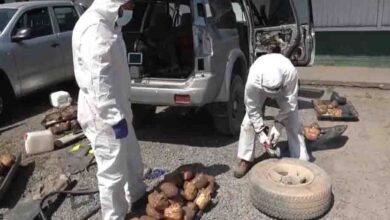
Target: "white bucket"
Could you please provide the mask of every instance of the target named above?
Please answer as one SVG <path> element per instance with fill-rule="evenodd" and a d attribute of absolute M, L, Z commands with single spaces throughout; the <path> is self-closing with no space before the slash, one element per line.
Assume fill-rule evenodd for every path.
<path fill-rule="evenodd" d="M 50 94 L 50 101 L 52 106 L 57 108 L 61 108 L 70 106 L 72 101 L 72 98 L 71 98 L 69 93 L 65 91 L 58 91 Z"/>
<path fill-rule="evenodd" d="M 25 149 L 27 154 L 34 154 L 51 151 L 54 149 L 54 140 L 52 132 L 49 130 L 44 130 L 42 131 L 38 131 L 30 132 L 26 133 L 25 138 Z"/>

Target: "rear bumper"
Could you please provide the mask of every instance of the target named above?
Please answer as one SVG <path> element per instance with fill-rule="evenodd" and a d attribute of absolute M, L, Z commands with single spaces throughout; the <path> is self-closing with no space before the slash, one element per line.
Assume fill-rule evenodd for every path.
<path fill-rule="evenodd" d="M 131 90 L 131 102 L 138 104 L 158 105 L 179 106 L 202 106 L 212 102 L 216 97 L 218 93 L 215 88 L 214 81 L 214 75 L 210 73 L 205 73 L 201 74 L 197 74 L 186 80 L 180 81 L 182 80 L 152 79 L 143 79 L 137 82 L 132 79 Z M 190 95 L 190 103 L 175 103 L 175 95 Z"/>

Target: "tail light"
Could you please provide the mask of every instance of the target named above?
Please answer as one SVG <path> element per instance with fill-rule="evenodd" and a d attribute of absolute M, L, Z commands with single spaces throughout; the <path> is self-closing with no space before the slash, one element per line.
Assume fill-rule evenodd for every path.
<path fill-rule="evenodd" d="M 183 38 L 179 38 L 179 43 L 181 48 L 190 49 L 194 48 L 193 47 L 193 38 L 191 37 L 181 37 Z"/>
<path fill-rule="evenodd" d="M 175 103 L 178 104 L 189 104 L 191 103 L 191 99 L 190 95 L 180 95 L 176 94 L 174 97 Z"/>

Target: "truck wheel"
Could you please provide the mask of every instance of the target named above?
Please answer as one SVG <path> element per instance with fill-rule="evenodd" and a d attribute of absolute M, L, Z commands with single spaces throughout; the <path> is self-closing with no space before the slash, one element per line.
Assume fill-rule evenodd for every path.
<path fill-rule="evenodd" d="M 330 177 L 326 173 L 326 172 L 316 165 L 308 162 L 290 158 L 280 160 L 276 159 L 270 159 L 262 162 L 254 166 L 250 172 L 249 176 L 250 194 L 251 200 L 254 206 L 260 211 L 272 217 L 279 219 L 314 219 L 319 217 L 326 213 L 330 208 L 332 203 L 332 190 Z"/>
<path fill-rule="evenodd" d="M 142 125 L 145 122 L 153 118 L 156 110 L 156 106 L 140 104 L 133 104 L 131 105 L 133 116 L 133 124 L 136 126 Z"/>
<path fill-rule="evenodd" d="M 0 122 L 3 122 L 8 120 L 11 112 L 12 106 L 14 102 L 14 96 L 12 92 L 11 93 L 12 89 L 11 87 L 10 89 L 8 85 L 4 85 L 4 83 L 1 83 L 0 86 Z"/>
<path fill-rule="evenodd" d="M 238 135 L 240 131 L 240 128 L 244 115 L 245 117 L 244 91 L 244 83 L 239 75 L 235 75 L 231 83 L 230 90 L 230 96 L 229 100 L 226 104 L 226 113 L 222 116 L 218 115 L 214 117 L 214 125 L 217 131 L 218 132 L 227 135 L 234 135 L 232 136 Z"/>

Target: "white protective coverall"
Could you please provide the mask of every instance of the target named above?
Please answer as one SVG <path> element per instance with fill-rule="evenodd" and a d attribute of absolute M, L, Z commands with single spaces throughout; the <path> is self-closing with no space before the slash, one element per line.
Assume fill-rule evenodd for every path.
<path fill-rule="evenodd" d="M 289 59 L 280 54 L 268 54 L 257 59 L 251 67 L 249 73 L 245 89 L 245 96 L 246 114 L 243 120 L 241 127 L 238 150 L 238 157 L 246 161 L 253 161 L 255 145 L 257 136 L 255 131 L 259 132 L 264 125 L 262 108 L 266 98 L 272 98 L 276 100 L 280 108 L 279 114 L 275 117 L 275 121 L 283 124 L 286 129 L 288 139 L 289 149 L 291 156 L 303 160 L 309 160 L 303 135 L 301 134 L 300 129 L 301 126 L 299 121 L 298 114 L 297 98 L 298 90 L 298 76 L 297 71 Z M 279 92 L 271 90 L 276 88 L 280 88 Z"/>
<path fill-rule="evenodd" d="M 142 181 L 143 167 L 139 144 L 138 144 L 132 124 L 132 113 L 129 100 L 130 94 L 130 77 L 126 54 L 126 48 L 122 36 L 121 27 L 116 25 L 119 8 L 126 0 L 95 0 L 89 9 L 84 13 L 75 26 L 73 33 L 73 55 L 75 78 L 80 88 L 78 102 L 78 120 L 94 151 L 98 167 L 97 175 L 103 219 L 124 219 L 130 205 L 142 197 L 145 192 L 146 186 Z"/>

